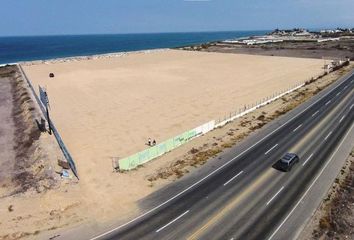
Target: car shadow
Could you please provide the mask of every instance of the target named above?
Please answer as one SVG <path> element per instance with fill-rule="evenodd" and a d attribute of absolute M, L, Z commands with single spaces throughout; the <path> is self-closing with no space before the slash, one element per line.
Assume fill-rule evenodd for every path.
<path fill-rule="evenodd" d="M 278 161 L 272 165 L 273 168 L 277 170 L 283 172 L 287 172 L 280 167 L 280 162 Z"/>

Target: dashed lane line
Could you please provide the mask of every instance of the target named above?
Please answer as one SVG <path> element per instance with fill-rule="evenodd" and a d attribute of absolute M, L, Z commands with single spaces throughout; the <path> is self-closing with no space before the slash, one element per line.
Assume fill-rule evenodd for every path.
<path fill-rule="evenodd" d="M 225 186 L 239 176 L 244 172 L 242 171 L 239 172 L 239 173 L 226 182 L 224 183 L 224 187 Z"/>
<path fill-rule="evenodd" d="M 301 123 L 298 127 L 293 130 L 293 132 L 296 132 L 302 125 Z"/>
<path fill-rule="evenodd" d="M 313 152 L 305 161 L 302 165 L 303 166 L 305 166 L 310 159 L 312 158 L 313 154 Z"/>
<path fill-rule="evenodd" d="M 332 130 L 325 138 L 324 140 L 327 140 L 332 133 Z"/>
<path fill-rule="evenodd" d="M 184 216 L 188 213 L 189 213 L 189 210 L 188 210 L 182 214 L 167 224 L 157 230 L 156 229 L 156 233 L 157 233 L 164 229 L 178 220 Z"/>
<path fill-rule="evenodd" d="M 266 207 L 267 206 L 275 199 L 273 198 L 277 198 L 276 197 L 284 188 L 284 186 L 282 186 L 280 190 L 266 203 Z"/>
<path fill-rule="evenodd" d="M 266 152 L 265 151 L 265 155 L 266 155 L 272 151 L 272 150 L 278 146 L 278 144 L 276 144 Z"/>
<path fill-rule="evenodd" d="M 343 116 L 342 117 L 339 122 L 340 124 L 342 122 L 345 117 L 345 115 Z"/>
<path fill-rule="evenodd" d="M 317 111 L 316 112 L 312 114 L 312 118 L 313 117 L 319 113 L 319 110 Z"/>

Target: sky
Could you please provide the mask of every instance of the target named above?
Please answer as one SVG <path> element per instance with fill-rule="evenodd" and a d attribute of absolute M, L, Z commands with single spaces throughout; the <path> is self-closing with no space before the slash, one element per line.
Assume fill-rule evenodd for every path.
<path fill-rule="evenodd" d="M 0 17 L 0 36 L 51 35 L 76 34 L 142 33 L 159 32 L 219 31 L 240 30 L 271 30 L 277 28 L 290 28 L 299 27 L 315 29 L 320 28 L 354 27 L 354 0 L 1 0 Z"/>

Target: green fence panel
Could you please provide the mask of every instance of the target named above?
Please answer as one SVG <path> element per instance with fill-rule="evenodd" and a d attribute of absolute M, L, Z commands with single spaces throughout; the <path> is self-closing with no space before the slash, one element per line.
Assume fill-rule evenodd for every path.
<path fill-rule="evenodd" d="M 138 154 L 136 154 L 132 155 L 129 159 L 129 170 L 132 169 L 136 168 L 139 164 L 139 158 Z"/>
<path fill-rule="evenodd" d="M 131 157 L 126 157 L 128 158 L 120 159 L 119 162 L 119 168 L 125 170 L 131 169 L 130 168 L 130 160 L 129 158 Z"/>
<path fill-rule="evenodd" d="M 156 146 L 157 150 L 159 156 L 168 151 L 167 148 L 167 141 L 162 143 L 161 143 Z"/>
<path fill-rule="evenodd" d="M 135 160 L 134 156 L 136 155 L 132 155 L 132 156 L 122 159 L 121 159 L 117 162 L 119 162 L 119 168 L 122 170 L 129 170 L 135 168 L 138 164 L 139 163 Z"/>
<path fill-rule="evenodd" d="M 149 149 L 150 154 L 150 158 L 149 160 L 153 159 L 159 156 L 158 152 L 159 154 L 158 147 L 156 146 L 154 146 Z"/>
<path fill-rule="evenodd" d="M 180 144 L 180 135 L 179 135 L 173 138 L 173 147 L 175 148 L 179 146 Z"/>
<path fill-rule="evenodd" d="M 189 138 L 189 132 L 185 132 L 184 134 L 183 132 L 183 136 L 182 139 L 181 144 L 183 144 L 187 142 Z"/>
<path fill-rule="evenodd" d="M 189 141 L 198 135 L 198 133 L 196 129 L 192 129 L 194 130 L 187 131 L 177 136 L 159 144 L 158 145 L 145 150 L 131 156 L 130 157 L 119 160 L 119 168 L 122 170 L 130 170 L 135 168 L 140 165 L 149 161 L 159 156 L 176 148 Z"/>
<path fill-rule="evenodd" d="M 149 160 L 150 156 L 150 152 L 148 148 L 147 150 L 145 150 L 139 153 L 139 164 L 142 164 Z"/>
<path fill-rule="evenodd" d="M 166 146 L 166 151 L 164 152 L 168 152 L 174 149 L 175 148 L 174 145 L 174 140 L 172 139 L 170 139 L 164 142 Z"/>

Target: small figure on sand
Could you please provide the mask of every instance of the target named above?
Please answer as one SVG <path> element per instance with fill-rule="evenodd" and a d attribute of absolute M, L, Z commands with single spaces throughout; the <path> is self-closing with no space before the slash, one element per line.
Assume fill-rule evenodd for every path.
<path fill-rule="evenodd" d="M 148 138 L 148 140 L 147 145 L 150 146 L 151 146 L 152 143 L 151 138 Z"/>
<path fill-rule="evenodd" d="M 156 144 L 156 140 L 154 139 L 152 143 L 153 146 L 157 145 Z"/>

